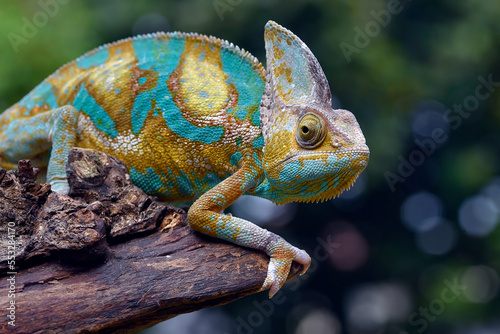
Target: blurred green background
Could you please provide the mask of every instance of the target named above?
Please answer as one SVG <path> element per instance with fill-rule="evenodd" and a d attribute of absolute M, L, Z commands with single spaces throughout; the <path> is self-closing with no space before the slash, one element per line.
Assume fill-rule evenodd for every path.
<path fill-rule="evenodd" d="M 0 111 L 9 107 L 60 66 L 99 45 L 133 35 L 157 31 L 185 31 L 217 36 L 248 50 L 265 64 L 263 33 L 266 21 L 272 19 L 294 32 L 306 43 L 319 60 L 331 86 L 334 106 L 351 110 L 357 117 L 371 151 L 370 164 L 353 188 L 339 198 L 319 204 L 293 204 L 279 207 L 253 198 L 244 198 L 233 205 L 233 213 L 252 220 L 279 234 L 296 246 L 306 249 L 314 260 L 309 274 L 287 284 L 279 295 L 269 301 L 266 293 L 250 296 L 227 305 L 180 316 L 150 329 L 148 333 L 446 333 L 468 334 L 500 333 L 500 302 L 498 298 L 500 259 L 500 123 L 500 2 L 495 0 L 425 0 L 415 1 L 379 0 L 362 1 L 276 0 L 96 1 L 62 0 L 11 1 L 0 0 Z"/>

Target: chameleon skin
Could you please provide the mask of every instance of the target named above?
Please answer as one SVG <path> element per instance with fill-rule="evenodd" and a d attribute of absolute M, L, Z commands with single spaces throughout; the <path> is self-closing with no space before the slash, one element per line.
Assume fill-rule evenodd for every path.
<path fill-rule="evenodd" d="M 245 220 L 220 213 L 243 194 L 259 196 L 280 204 L 292 201 L 322 201 L 337 196 L 351 185 L 368 163 L 369 151 L 355 117 L 348 111 L 331 109 L 331 95 L 327 80 L 314 55 L 297 36 L 270 20 L 265 27 L 267 70 L 250 54 L 220 39 L 196 34 L 174 33 L 157 33 L 123 40 L 100 47 L 63 66 L 17 103 L 0 115 L 0 166 L 13 169 L 19 159 L 30 158 L 41 163 L 48 162 L 47 179 L 54 191 L 64 194 L 69 192 L 65 171 L 69 149 L 75 146 L 100 150 L 119 158 L 128 166 L 132 181 L 148 193 L 170 203 L 192 203 L 188 213 L 188 219 L 192 228 L 202 233 L 266 252 L 270 257 L 268 273 L 262 289 L 270 289 L 270 296 L 274 295 L 286 281 L 292 261 L 302 264 L 306 272 L 311 260 L 307 253 L 291 245 L 282 238 Z"/>

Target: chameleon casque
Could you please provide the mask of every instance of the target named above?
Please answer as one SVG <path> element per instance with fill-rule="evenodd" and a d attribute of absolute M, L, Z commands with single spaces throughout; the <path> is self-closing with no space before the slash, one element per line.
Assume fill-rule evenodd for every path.
<path fill-rule="evenodd" d="M 363 134 L 353 114 L 349 111 L 332 109 L 331 94 L 326 77 L 314 55 L 298 37 L 272 20 L 265 27 L 267 72 L 258 60 L 247 52 L 220 39 L 189 33 L 157 33 L 126 39 L 99 47 L 58 69 L 17 103 L 0 115 L 0 167 L 15 169 L 18 160 L 28 158 L 41 165 L 47 165 L 47 180 L 56 192 L 66 195 L 69 191 L 65 168 L 69 149 L 76 146 L 104 151 L 122 160 L 128 167 L 134 184 L 165 202 L 176 203 L 193 203 L 188 212 L 188 219 L 192 228 L 202 233 L 265 252 L 270 258 L 267 277 L 261 289 L 270 289 L 270 297 L 279 290 L 287 278 L 292 261 L 298 261 L 307 271 L 311 260 L 306 252 L 293 246 L 280 237 L 247 221 L 221 212 L 243 194 L 259 196 L 280 204 L 292 201 L 307 202 L 323 201 L 335 197 L 350 187 L 368 163 L 369 153 Z"/>

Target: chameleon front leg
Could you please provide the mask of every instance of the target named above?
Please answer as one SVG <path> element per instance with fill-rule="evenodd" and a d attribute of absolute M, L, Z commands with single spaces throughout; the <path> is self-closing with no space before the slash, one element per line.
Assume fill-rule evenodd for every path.
<path fill-rule="evenodd" d="M 219 213 L 230 205 L 238 198 L 256 184 L 247 181 L 246 176 L 252 175 L 251 168 L 243 168 L 211 189 L 194 202 L 188 212 L 188 219 L 191 227 L 195 230 L 210 236 L 216 237 L 243 246 L 264 251 L 270 258 L 266 280 L 260 290 L 270 289 L 269 294 L 270 298 L 280 289 L 287 279 L 293 260 L 304 266 L 302 274 L 306 272 L 311 262 L 309 255 L 304 251 L 292 246 L 281 237 L 243 219 Z"/>
<path fill-rule="evenodd" d="M 50 157 L 47 170 L 47 182 L 51 184 L 52 190 L 59 193 L 67 194 L 69 190 L 66 174 L 66 165 L 68 158 L 69 149 L 76 145 L 76 131 L 79 112 L 72 106 L 68 106 L 70 105 L 39 113 L 31 117 L 12 120 L 0 133 L 0 157 L 8 162 L 14 164 L 21 159 L 32 158 L 50 150 Z"/>

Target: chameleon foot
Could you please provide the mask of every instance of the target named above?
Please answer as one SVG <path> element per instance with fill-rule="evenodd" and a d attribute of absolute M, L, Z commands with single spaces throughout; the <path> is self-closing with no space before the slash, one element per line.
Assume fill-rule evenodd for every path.
<path fill-rule="evenodd" d="M 293 246 L 280 237 L 273 234 L 272 239 L 266 248 L 267 254 L 271 257 L 268 268 L 267 277 L 261 289 L 262 290 L 270 289 L 269 296 L 271 298 L 276 294 L 286 281 L 289 273 L 292 262 L 294 261 L 302 265 L 304 268 L 301 275 L 307 271 L 311 263 L 311 258 L 306 252 Z"/>

